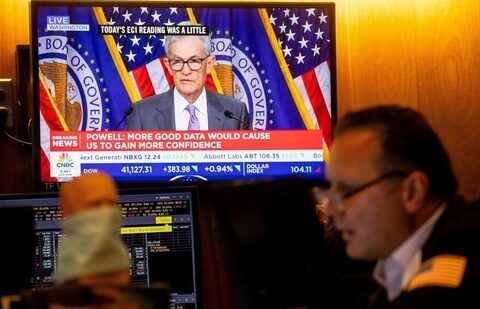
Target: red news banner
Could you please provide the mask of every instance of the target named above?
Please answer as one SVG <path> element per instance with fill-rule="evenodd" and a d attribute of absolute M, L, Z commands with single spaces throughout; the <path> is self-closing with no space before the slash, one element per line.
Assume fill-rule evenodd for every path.
<path fill-rule="evenodd" d="M 50 136 L 50 177 L 67 178 L 100 170 L 107 171 L 113 175 L 122 176 L 126 174 L 141 177 L 163 177 L 170 180 L 180 174 L 195 175 L 207 175 L 210 179 L 224 177 L 224 174 L 233 177 L 261 174 L 263 175 L 305 173 L 309 174 L 322 172 L 323 158 L 323 140 L 321 131 L 307 130 L 277 130 L 273 131 L 114 131 L 100 131 L 52 132 Z"/>
<path fill-rule="evenodd" d="M 65 131 L 56 131 L 50 133 L 50 152 L 106 152 L 131 151 L 135 152 L 142 151 L 212 151 L 216 152 L 233 150 L 244 151 L 269 150 L 314 150 L 319 151 L 323 150 L 322 132 L 318 130 L 277 130 L 273 131 L 152 131 Z"/>

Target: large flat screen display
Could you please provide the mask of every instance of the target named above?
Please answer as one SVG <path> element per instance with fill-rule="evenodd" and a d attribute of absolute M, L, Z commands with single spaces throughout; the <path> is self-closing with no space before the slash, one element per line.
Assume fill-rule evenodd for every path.
<path fill-rule="evenodd" d="M 335 13 L 333 4 L 320 2 L 211 1 L 42 1 L 31 0 L 31 25 L 35 134 L 35 163 L 38 183 L 62 182 L 85 173 L 100 171 L 107 172 L 120 182 L 187 180 L 214 180 L 277 177 L 302 175 L 321 179 L 324 175 L 324 155 L 331 140 L 331 127 L 336 115 L 335 71 Z M 203 31 L 212 37 L 211 51 L 215 58 L 214 70 L 207 78 L 206 89 L 234 97 L 246 105 L 250 119 L 250 131 L 126 131 L 127 119 L 133 105 L 140 100 L 168 91 L 174 84 L 163 60 L 166 56 L 164 47 L 165 37 L 169 34 L 197 35 Z M 186 20 L 206 27 L 183 28 L 176 25 Z M 237 116 L 224 113 L 230 119 Z"/>

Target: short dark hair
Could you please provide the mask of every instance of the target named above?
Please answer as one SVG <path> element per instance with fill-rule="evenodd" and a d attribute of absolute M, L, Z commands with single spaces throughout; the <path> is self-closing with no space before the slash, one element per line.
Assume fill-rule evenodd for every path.
<path fill-rule="evenodd" d="M 427 175 L 430 186 L 430 192 L 438 197 L 449 198 L 456 192 L 457 182 L 447 153 L 439 138 L 422 114 L 410 108 L 393 105 L 381 105 L 347 113 L 337 124 L 334 131 L 334 137 L 354 129 L 370 129 L 378 133 L 381 139 L 381 147 L 383 152 L 380 159 L 384 172 L 388 169 L 399 169 L 407 171 L 419 170 Z"/>

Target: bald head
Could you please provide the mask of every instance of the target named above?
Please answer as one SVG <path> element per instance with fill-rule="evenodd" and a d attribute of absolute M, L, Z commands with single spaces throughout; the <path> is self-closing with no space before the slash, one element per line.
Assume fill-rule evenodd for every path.
<path fill-rule="evenodd" d="M 60 201 L 64 217 L 67 218 L 72 215 L 79 213 L 83 211 L 104 205 L 111 205 L 117 203 L 118 193 L 116 184 L 110 176 L 100 173 L 94 174 L 86 174 L 79 177 L 70 182 L 63 185 L 60 192 Z"/>

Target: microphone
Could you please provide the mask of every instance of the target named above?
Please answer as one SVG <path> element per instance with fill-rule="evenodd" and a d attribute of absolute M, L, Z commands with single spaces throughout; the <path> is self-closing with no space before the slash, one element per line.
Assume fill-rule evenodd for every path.
<path fill-rule="evenodd" d="M 124 121 L 128 115 L 130 115 L 133 111 L 133 106 L 130 106 L 124 110 L 124 114 L 122 118 L 121 118 L 119 122 L 118 121 L 114 128 L 115 131 L 118 130 L 119 127 L 122 122 L 124 122 Z"/>
<path fill-rule="evenodd" d="M 235 115 L 231 111 L 227 110 L 225 110 L 224 114 L 227 118 L 232 119 L 234 119 L 245 125 L 249 130 L 250 126 L 246 121 L 245 121 L 241 119 Z"/>

